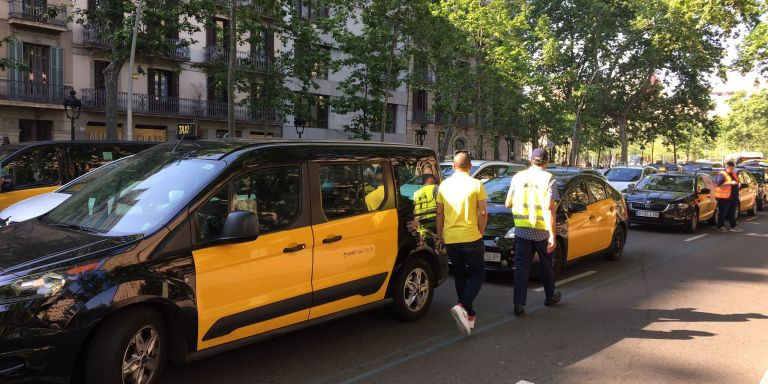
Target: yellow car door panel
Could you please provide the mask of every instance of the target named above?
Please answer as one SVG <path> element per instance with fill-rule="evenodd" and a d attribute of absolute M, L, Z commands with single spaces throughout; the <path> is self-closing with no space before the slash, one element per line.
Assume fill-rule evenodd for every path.
<path fill-rule="evenodd" d="M 595 228 L 596 211 L 586 187 L 583 182 L 577 182 L 569 187 L 565 192 L 564 201 L 567 214 L 567 225 L 568 229 L 567 240 L 568 246 L 567 259 L 571 260 L 591 253 L 596 247 L 592 238 Z M 579 205 L 587 209 L 581 212 L 568 212 L 572 204 Z"/>
<path fill-rule="evenodd" d="M 382 163 L 357 163 L 353 164 L 314 164 L 310 169 L 311 176 L 317 178 L 311 181 L 320 204 L 313 205 L 313 227 L 315 248 L 312 281 L 314 293 L 310 318 L 315 318 L 363 305 L 383 299 L 397 254 L 397 240 L 398 218 L 397 211 L 394 207 L 393 191 L 389 169 Z"/>
<path fill-rule="evenodd" d="M 234 210 L 254 212 L 258 218 L 260 234 L 255 240 L 236 244 L 204 245 L 193 251 L 196 276 L 196 294 L 198 317 L 198 349 L 204 349 L 308 320 L 312 300 L 313 234 L 310 224 L 309 199 L 305 187 L 306 167 L 285 166 L 256 170 L 237 177 L 213 195 L 192 214 L 195 224 L 195 239 L 198 243 L 215 242 L 228 213 Z"/>
<path fill-rule="evenodd" d="M 52 192 L 60 187 L 58 184 L 53 186 L 49 186 L 37 188 L 33 188 L 11 191 L 4 192 L 0 193 L 0 210 L 7 208 L 9 206 L 26 199 L 46 193 Z"/>
<path fill-rule="evenodd" d="M 588 206 L 588 211 L 593 222 L 593 230 L 591 234 L 592 243 L 591 252 L 597 252 L 608 248 L 611 243 L 614 229 L 616 225 L 616 203 L 610 196 L 609 191 L 605 188 L 609 188 L 604 182 L 596 178 L 588 178 L 586 182 L 594 202 Z"/>

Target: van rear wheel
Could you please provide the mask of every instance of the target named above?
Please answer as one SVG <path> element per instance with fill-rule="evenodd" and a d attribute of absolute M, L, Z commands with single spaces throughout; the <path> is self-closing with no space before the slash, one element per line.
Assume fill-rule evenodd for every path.
<path fill-rule="evenodd" d="M 110 318 L 103 323 L 97 331 L 90 345 L 84 373 L 86 384 L 148 384 L 159 383 L 159 378 L 165 362 L 167 347 L 167 340 L 164 322 L 158 313 L 150 309 L 131 309 Z"/>
<path fill-rule="evenodd" d="M 402 321 L 414 321 L 419 319 L 425 315 L 431 304 L 433 298 L 435 286 L 432 269 L 427 261 L 420 257 L 413 257 L 405 262 L 398 275 L 393 300 L 393 308 L 395 316 Z"/>

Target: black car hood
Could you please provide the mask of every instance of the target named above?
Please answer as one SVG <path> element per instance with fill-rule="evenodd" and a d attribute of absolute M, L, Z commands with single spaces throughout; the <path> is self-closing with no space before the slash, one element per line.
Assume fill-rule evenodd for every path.
<path fill-rule="evenodd" d="M 488 204 L 488 210 L 489 216 L 488 223 L 486 227 L 485 236 L 500 237 L 504 236 L 510 228 L 514 227 L 514 218 L 510 209 L 501 204 Z"/>
<path fill-rule="evenodd" d="M 644 202 L 657 201 L 670 202 L 684 200 L 692 196 L 693 193 L 665 191 L 654 191 L 632 190 L 626 194 L 626 200 L 630 202 Z"/>
<path fill-rule="evenodd" d="M 0 275 L 12 274 L 21 276 L 43 269 L 47 269 L 59 265 L 64 267 L 79 260 L 98 256 L 133 243 L 140 239 L 142 235 L 112 237 L 102 236 L 43 224 L 34 219 L 0 228 Z"/>

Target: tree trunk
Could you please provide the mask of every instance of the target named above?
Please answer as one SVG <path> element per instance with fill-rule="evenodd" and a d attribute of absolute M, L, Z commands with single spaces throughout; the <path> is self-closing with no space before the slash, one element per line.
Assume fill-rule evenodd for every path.
<path fill-rule="evenodd" d="M 573 130 L 571 141 L 571 152 L 570 157 L 568 160 L 570 164 L 576 164 L 578 154 L 580 147 L 580 138 L 581 122 L 580 118 L 582 107 L 581 105 L 577 111 L 575 120 Z"/>
<path fill-rule="evenodd" d="M 622 113 L 618 115 L 616 119 L 619 126 L 620 139 L 621 145 L 621 149 L 620 162 L 623 164 L 628 164 L 628 128 L 627 115 Z"/>
<path fill-rule="evenodd" d="M 386 67 L 386 80 L 385 85 L 384 100 L 382 108 L 380 140 L 381 142 L 385 142 L 385 131 L 386 127 L 389 93 L 391 86 L 392 69 L 395 58 L 395 51 L 397 48 L 397 44 L 399 32 L 400 15 L 401 11 L 400 9 L 402 5 L 398 1 L 398 8 L 396 12 L 396 16 L 393 21 L 393 28 L 392 43 L 388 55 L 388 59 Z M 396 131 L 396 121 L 393 122 Z"/>
<path fill-rule="evenodd" d="M 235 96 L 234 81 L 237 56 L 237 31 L 236 26 L 237 4 L 238 0 L 230 0 L 230 16 L 229 39 L 229 58 L 227 84 L 228 101 L 227 108 L 227 124 L 229 137 L 235 137 Z"/>
<path fill-rule="evenodd" d="M 119 105 L 118 104 L 118 81 L 120 70 L 123 64 L 123 61 L 113 61 L 104 69 L 105 83 L 104 97 L 105 107 L 105 116 L 106 134 L 108 140 L 117 140 L 118 138 L 117 122 Z M 132 95 L 128 95 L 127 103 L 132 101 Z"/>

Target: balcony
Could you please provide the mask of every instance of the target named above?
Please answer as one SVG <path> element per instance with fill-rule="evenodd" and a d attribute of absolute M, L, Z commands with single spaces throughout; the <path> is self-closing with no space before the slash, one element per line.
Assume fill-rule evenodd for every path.
<path fill-rule="evenodd" d="M 83 37 L 83 44 L 87 46 L 96 47 L 104 47 L 108 46 L 108 40 L 104 36 L 103 30 L 98 27 L 90 25 L 82 25 Z"/>
<path fill-rule="evenodd" d="M 267 55 L 263 53 L 255 54 L 243 51 L 237 51 L 236 56 L 236 65 L 240 69 L 263 73 L 272 68 L 271 61 Z M 205 47 L 204 56 L 204 62 L 209 63 L 224 63 L 225 65 L 229 63 L 229 50 L 214 46 L 209 46 Z"/>
<path fill-rule="evenodd" d="M 165 38 L 167 48 L 168 47 L 164 53 L 164 56 L 169 59 L 183 61 L 188 61 L 191 59 L 190 50 L 189 46 L 180 46 L 181 42 L 178 38 Z"/>
<path fill-rule="evenodd" d="M 71 88 L 70 86 L 52 85 L 44 83 L 27 81 L 15 81 L 0 79 L 0 100 L 4 100 L 17 102 L 41 104 L 48 104 L 62 106 L 64 98 L 68 93 Z"/>
<path fill-rule="evenodd" d="M 412 116 L 412 120 L 415 122 L 426 123 L 430 123 L 434 122 L 432 116 L 428 115 L 428 111 L 424 110 L 414 109 L 413 112 Z"/>
<path fill-rule="evenodd" d="M 179 97 L 162 97 L 145 94 L 134 93 L 130 98 L 133 110 L 135 114 L 194 118 L 208 120 L 227 120 L 227 103 L 219 101 L 177 98 Z M 252 108 L 244 106 L 235 105 L 235 117 L 237 121 L 252 123 L 260 123 L 276 125 L 280 124 L 280 118 L 274 109 L 266 108 Z M 83 89 L 81 93 L 82 109 L 92 111 L 104 111 L 106 106 L 106 98 L 105 91 L 100 89 Z M 129 97 L 127 92 L 118 92 L 118 111 L 125 112 L 127 108 Z"/>
<path fill-rule="evenodd" d="M 9 2 L 9 23 L 24 25 L 61 32 L 67 31 L 67 14 L 66 7 L 62 6 L 58 6 L 48 5 L 43 2 L 39 1 L 38 2 L 21 0 L 13 0 Z"/>

